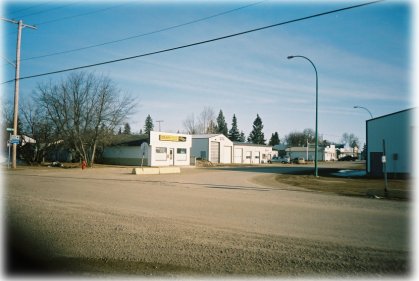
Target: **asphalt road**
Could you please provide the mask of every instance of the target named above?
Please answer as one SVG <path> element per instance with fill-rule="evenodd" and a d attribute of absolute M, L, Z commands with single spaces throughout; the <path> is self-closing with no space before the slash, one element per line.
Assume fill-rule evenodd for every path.
<path fill-rule="evenodd" d="M 201 276 L 332 276 L 403 277 L 411 275 L 411 203 L 329 195 L 303 190 L 285 185 L 273 187 L 259 184 L 255 178 L 280 172 L 287 172 L 286 168 L 263 167 L 258 169 L 206 169 L 192 168 L 182 169 L 182 174 L 141 176 L 130 174 L 130 168 L 98 168 L 85 170 L 52 168 L 22 169 L 4 172 L 6 224 L 6 270 L 9 275 L 29 274 L 87 275 L 108 274 L 114 275 Z"/>

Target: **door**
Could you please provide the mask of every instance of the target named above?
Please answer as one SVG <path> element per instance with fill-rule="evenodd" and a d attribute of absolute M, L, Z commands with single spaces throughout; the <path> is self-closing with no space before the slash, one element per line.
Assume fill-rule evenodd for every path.
<path fill-rule="evenodd" d="M 213 163 L 220 163 L 220 144 L 219 142 L 215 142 L 211 141 L 211 148 L 210 161 Z"/>
<path fill-rule="evenodd" d="M 253 162 L 255 164 L 260 164 L 260 152 L 256 151 L 257 152 L 253 152 L 254 159 Z"/>
<path fill-rule="evenodd" d="M 170 166 L 174 166 L 174 159 L 175 161 L 174 156 L 174 149 L 172 148 L 170 149 L 169 150 L 169 164 Z"/>
<path fill-rule="evenodd" d="M 241 148 L 235 148 L 234 151 L 234 163 L 239 163 L 239 164 L 243 163 L 243 149 Z"/>
<path fill-rule="evenodd" d="M 370 155 L 370 172 L 371 176 L 375 176 L 379 177 L 383 176 L 383 168 L 382 157 L 383 153 L 381 152 L 371 152 Z"/>
<path fill-rule="evenodd" d="M 249 164 L 251 164 L 252 160 L 251 157 L 252 159 L 252 155 L 251 151 L 247 151 L 246 150 L 245 155 L 244 163 Z"/>
<path fill-rule="evenodd" d="M 230 163 L 228 164 L 232 163 L 232 147 L 230 146 L 225 146 L 224 149 L 224 159 L 223 163 Z"/>

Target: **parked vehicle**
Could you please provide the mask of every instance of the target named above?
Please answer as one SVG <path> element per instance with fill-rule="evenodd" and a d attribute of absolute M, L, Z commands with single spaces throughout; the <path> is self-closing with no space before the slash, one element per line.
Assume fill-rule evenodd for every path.
<path fill-rule="evenodd" d="M 337 160 L 339 161 L 353 161 L 357 160 L 357 158 L 349 155 L 342 157 Z"/>
<path fill-rule="evenodd" d="M 304 164 L 306 163 L 304 158 L 300 157 L 298 158 L 294 158 L 292 162 L 296 164 Z"/>
<path fill-rule="evenodd" d="M 268 163 L 282 163 L 286 164 L 290 163 L 290 158 L 289 156 L 286 156 L 282 157 L 274 157 L 270 160 L 268 160 Z"/>

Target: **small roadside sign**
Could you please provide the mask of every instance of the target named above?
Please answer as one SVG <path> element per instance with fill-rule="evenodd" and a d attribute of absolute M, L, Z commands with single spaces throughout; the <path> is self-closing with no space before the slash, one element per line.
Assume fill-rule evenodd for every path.
<path fill-rule="evenodd" d="M 15 131 L 14 130 L 13 128 L 7 128 L 6 131 L 11 132 Z"/>
<path fill-rule="evenodd" d="M 20 136 L 18 135 L 11 135 L 10 138 L 10 143 L 13 144 L 19 144 L 20 142 Z"/>

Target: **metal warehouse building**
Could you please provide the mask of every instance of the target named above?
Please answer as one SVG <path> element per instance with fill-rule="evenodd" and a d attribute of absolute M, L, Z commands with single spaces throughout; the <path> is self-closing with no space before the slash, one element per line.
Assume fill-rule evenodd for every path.
<path fill-rule="evenodd" d="M 163 166 L 189 166 L 190 162 L 191 136 L 186 134 L 177 134 L 151 131 L 149 136 L 141 136 L 136 140 L 125 142 L 109 147 L 105 148 L 103 155 L 104 162 L 110 164 L 128 165 L 147 166 L 154 166 L 158 167 Z"/>
<path fill-rule="evenodd" d="M 244 143 L 234 142 L 234 163 L 253 164 L 258 164 L 269 163 L 267 162 L 277 155 L 277 152 L 272 150 L 272 146 L 261 145 L 248 143 Z"/>
<path fill-rule="evenodd" d="M 192 135 L 192 144 L 191 155 L 195 157 L 200 159 L 207 160 L 213 163 L 232 163 L 233 142 L 228 139 L 227 137 L 222 134 L 205 134 L 203 135 Z"/>
<path fill-rule="evenodd" d="M 386 170 L 389 176 L 404 175 L 411 175 L 413 171 L 412 163 L 413 157 L 413 152 L 412 141 L 414 137 L 414 115 L 416 112 L 416 108 L 413 108 L 371 119 L 366 121 L 367 151 L 367 173 L 373 176 L 383 176 L 384 160 L 386 164 Z M 384 151 L 386 156 L 383 160 Z"/>
<path fill-rule="evenodd" d="M 192 143 L 191 156 L 212 162 L 213 163 L 221 163 L 228 164 L 232 163 L 245 164 L 256 164 L 267 163 L 277 152 L 272 151 L 272 147 L 271 146 L 234 142 L 230 141 L 227 137 L 222 134 L 207 134 L 203 135 L 192 135 Z"/>

